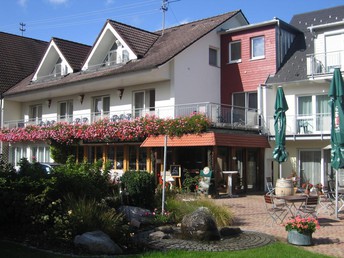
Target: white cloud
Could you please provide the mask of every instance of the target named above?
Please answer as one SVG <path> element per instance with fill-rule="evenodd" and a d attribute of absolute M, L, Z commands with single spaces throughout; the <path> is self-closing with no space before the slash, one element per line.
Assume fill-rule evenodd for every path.
<path fill-rule="evenodd" d="M 25 7 L 27 3 L 28 0 L 18 0 L 17 2 L 21 7 Z"/>
<path fill-rule="evenodd" d="M 67 3 L 69 0 L 50 0 L 48 1 L 52 4 L 57 4 L 55 5 Z"/>

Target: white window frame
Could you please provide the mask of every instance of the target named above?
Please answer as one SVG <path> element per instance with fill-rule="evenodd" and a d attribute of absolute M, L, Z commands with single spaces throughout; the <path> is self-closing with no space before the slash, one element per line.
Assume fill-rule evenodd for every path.
<path fill-rule="evenodd" d="M 317 113 L 317 106 L 318 108 L 317 98 L 320 96 L 327 96 L 327 94 L 316 94 L 312 95 L 301 95 L 297 96 L 296 122 L 297 132 L 302 134 L 307 133 L 311 133 L 323 131 L 329 132 L 330 130 L 330 125 L 326 121 L 330 121 L 330 113 Z M 299 110 L 300 104 L 300 98 L 302 98 L 303 97 L 310 97 L 311 99 L 311 110 L 310 114 L 300 114 Z M 307 130 L 304 129 L 307 128 Z M 328 120 L 323 120 L 326 119 Z"/>
<path fill-rule="evenodd" d="M 58 102 L 58 121 L 63 121 L 72 122 L 73 120 L 73 108 L 74 110 L 73 104 L 73 100 L 64 100 L 66 101 L 62 101 Z M 64 114 L 61 113 L 61 105 L 64 104 L 66 105 L 66 113 Z"/>
<path fill-rule="evenodd" d="M 155 112 L 155 89 L 146 89 L 148 90 L 134 91 L 133 94 L 133 114 L 135 118 L 144 116 L 148 114 L 153 115 Z M 136 105 L 136 94 L 140 94 L 138 93 L 143 93 L 143 101 L 142 106 L 138 107 Z M 154 91 L 154 99 L 151 99 L 151 95 Z"/>
<path fill-rule="evenodd" d="M 256 37 L 252 37 L 251 40 L 251 59 L 253 60 L 265 58 L 265 37 L 263 36 L 260 36 Z M 256 55 L 255 51 L 256 47 L 255 47 L 256 45 L 261 43 L 260 40 L 263 40 L 262 44 L 263 44 L 262 48 L 263 52 L 262 54 Z M 258 43 L 257 41 L 258 39 Z"/>
<path fill-rule="evenodd" d="M 238 63 L 242 61 L 242 56 L 241 45 L 242 45 L 240 40 L 238 40 L 236 41 L 230 42 L 229 45 L 229 49 L 228 47 L 229 51 L 229 63 Z M 240 44 L 240 58 L 236 59 L 232 59 L 232 46 L 237 45 L 235 44 Z"/>
<path fill-rule="evenodd" d="M 110 112 L 111 100 L 109 95 L 106 95 L 102 96 L 98 96 L 93 98 L 93 109 L 94 119 L 95 121 L 101 118 L 108 117 L 109 117 Z M 107 98 L 108 98 L 109 104 L 108 110 L 104 110 L 104 99 Z M 101 106 L 99 111 L 96 111 L 96 104 L 97 100 L 100 100 L 101 102 Z"/>
<path fill-rule="evenodd" d="M 43 109 L 42 104 L 37 104 L 35 105 L 31 105 L 29 109 L 29 123 L 38 124 L 41 122 L 42 122 Z"/>

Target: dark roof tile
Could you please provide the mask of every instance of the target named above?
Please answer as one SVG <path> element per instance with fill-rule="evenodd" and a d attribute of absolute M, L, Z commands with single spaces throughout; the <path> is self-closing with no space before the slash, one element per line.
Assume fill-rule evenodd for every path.
<path fill-rule="evenodd" d="M 91 46 L 86 45 L 62 39 L 56 38 L 52 38 L 52 39 L 56 44 L 64 56 L 67 60 L 67 61 L 71 66 L 74 71 L 75 72 L 80 71 L 85 60 L 91 49 Z"/>
<path fill-rule="evenodd" d="M 14 85 L 22 80 L 33 72 L 36 68 L 48 44 L 48 42 L 20 36 L 6 33 L 0 31 L 0 55 L 1 59 L 0 66 L 0 94 L 7 90 Z"/>
<path fill-rule="evenodd" d="M 269 78 L 268 83 L 280 83 L 293 81 L 306 80 L 307 78 L 307 54 L 314 54 L 314 46 L 313 39 L 308 27 L 313 26 L 332 23 L 342 21 L 344 20 L 344 5 L 331 8 L 319 10 L 311 12 L 300 14 L 294 15 L 290 23 L 290 24 L 298 29 L 304 33 L 297 35 L 293 44 L 288 54 L 288 59 L 281 68 L 274 76 Z"/>

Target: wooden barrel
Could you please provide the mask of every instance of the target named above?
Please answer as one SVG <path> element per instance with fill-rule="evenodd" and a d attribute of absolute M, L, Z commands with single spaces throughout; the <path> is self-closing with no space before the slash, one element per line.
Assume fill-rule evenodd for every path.
<path fill-rule="evenodd" d="M 293 181 L 290 179 L 279 179 L 276 181 L 275 194 L 278 196 L 283 196 L 294 195 L 294 190 Z"/>

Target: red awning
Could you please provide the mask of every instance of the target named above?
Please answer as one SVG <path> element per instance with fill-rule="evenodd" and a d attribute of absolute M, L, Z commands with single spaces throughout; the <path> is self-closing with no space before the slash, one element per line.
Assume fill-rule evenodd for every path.
<path fill-rule="evenodd" d="M 170 147 L 182 147 L 205 146 L 222 146 L 241 147 L 264 148 L 270 148 L 267 137 L 265 136 L 252 134 L 233 134 L 223 133 L 207 132 L 209 133 L 195 134 L 190 134 L 184 135 L 180 137 L 168 137 L 167 146 Z M 158 136 L 151 136 L 147 138 L 141 145 L 141 147 L 164 147 L 164 138 L 163 134 Z"/>

